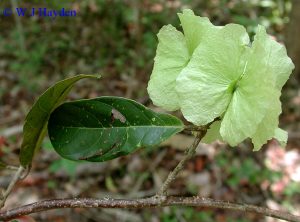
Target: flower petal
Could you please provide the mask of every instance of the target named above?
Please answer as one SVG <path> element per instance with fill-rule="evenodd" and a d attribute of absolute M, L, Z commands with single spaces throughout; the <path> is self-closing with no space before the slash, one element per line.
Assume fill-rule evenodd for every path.
<path fill-rule="evenodd" d="M 154 66 L 148 86 L 147 90 L 154 104 L 163 108 L 171 111 L 179 109 L 179 103 L 176 91 L 175 90 L 176 79 L 179 74 L 186 65 L 190 58 L 184 35 L 171 25 L 163 27 L 158 34 L 159 43 L 156 54 Z"/>
<path fill-rule="evenodd" d="M 252 142 L 254 145 L 254 151 L 258 151 L 262 146 L 264 144 L 269 140 L 273 138 L 275 134 L 275 130 L 279 129 L 278 128 L 279 120 L 279 116 L 281 112 L 281 103 L 279 99 L 280 95 L 280 91 L 275 91 L 275 93 L 273 96 L 273 100 L 265 116 L 259 125 L 255 133 L 252 137 Z"/>
<path fill-rule="evenodd" d="M 275 137 L 279 142 L 281 146 L 285 147 L 287 142 L 288 137 L 288 133 L 285 131 L 279 128 L 278 127 L 275 131 L 274 139 Z"/>
<path fill-rule="evenodd" d="M 272 75 L 272 72 L 266 64 L 263 57 L 259 56 L 263 54 L 264 50 L 263 46 L 259 46 L 254 49 L 248 50 L 247 63 L 245 67 L 244 75 L 238 83 L 235 91 L 229 106 L 222 121 L 220 132 L 224 140 L 228 142 L 231 146 L 235 146 L 247 138 L 255 134 L 259 124 L 260 124 L 274 102 L 274 96 L 278 95 L 274 79 Z"/>
<path fill-rule="evenodd" d="M 154 104 L 171 111 L 179 109 L 179 104 L 177 95 L 175 91 L 175 81 L 177 77 L 182 70 L 188 63 L 192 54 L 210 29 L 216 29 L 207 18 L 203 18 L 194 15 L 193 11 L 188 9 L 183 11 L 183 13 L 178 13 L 185 35 L 178 31 L 172 25 L 165 26 L 161 29 L 158 35 L 159 42 L 153 70 L 148 86 L 148 92 Z"/>
<path fill-rule="evenodd" d="M 181 110 L 185 118 L 196 125 L 204 125 L 212 121 L 217 117 L 221 116 L 225 111 L 229 103 L 232 96 L 232 84 L 242 75 L 246 62 L 244 55 L 249 43 L 249 38 L 245 28 L 239 25 L 231 24 L 217 30 L 212 29 L 209 36 L 202 41 L 195 51 L 187 67 L 179 75 L 176 82 L 176 90 L 178 93 L 180 101 Z"/>
<path fill-rule="evenodd" d="M 217 140 L 223 141 L 221 140 L 223 140 L 220 134 L 221 121 L 215 121 L 210 127 L 207 132 L 205 136 L 201 141 L 203 143 L 209 144 Z"/>
<path fill-rule="evenodd" d="M 253 48 L 255 51 L 256 47 L 263 46 L 264 49 L 263 54 L 257 54 L 257 56 L 264 60 L 265 60 L 267 66 L 268 65 L 272 71 L 273 75 L 275 76 L 276 86 L 280 91 L 282 87 L 285 84 L 289 77 L 293 69 L 295 68 L 293 63 L 291 59 L 287 56 L 287 54 L 285 46 L 281 44 L 274 40 L 271 36 L 267 35 L 265 28 L 265 27 L 259 25 L 253 42 Z"/>
<path fill-rule="evenodd" d="M 200 43 L 206 36 L 207 31 L 212 28 L 216 28 L 209 20 L 209 19 L 205 17 L 195 16 L 194 12 L 193 11 L 189 9 L 185 9 L 184 11 L 183 9 L 183 13 L 178 13 L 179 18 L 183 29 L 190 55 L 192 55 L 194 51 Z"/>

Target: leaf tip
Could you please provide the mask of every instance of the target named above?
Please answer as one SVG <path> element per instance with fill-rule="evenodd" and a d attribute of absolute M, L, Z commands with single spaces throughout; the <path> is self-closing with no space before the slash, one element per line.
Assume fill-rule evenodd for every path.
<path fill-rule="evenodd" d="M 83 78 L 88 78 L 86 77 L 99 79 L 102 77 L 101 74 L 97 73 L 93 74 L 79 74 L 77 75 Z"/>

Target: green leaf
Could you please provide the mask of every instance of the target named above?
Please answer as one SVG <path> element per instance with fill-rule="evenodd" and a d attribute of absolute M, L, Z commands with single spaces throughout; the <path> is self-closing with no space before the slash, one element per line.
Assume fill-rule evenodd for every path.
<path fill-rule="evenodd" d="M 204 39 L 195 51 L 189 64 L 179 75 L 176 82 L 176 89 L 180 99 L 181 110 L 185 118 L 196 125 L 204 125 L 212 121 L 217 117 L 220 117 L 226 110 L 231 99 L 235 84 L 242 74 L 246 63 L 244 56 L 244 52 L 248 49 L 246 47 L 249 43 L 249 38 L 247 32 L 242 26 L 231 24 L 212 32 L 214 33 L 208 38 Z"/>
<path fill-rule="evenodd" d="M 39 149 L 46 132 L 48 120 L 51 113 L 65 98 L 76 82 L 81 79 L 86 78 L 99 78 L 94 75 L 85 75 L 81 74 L 58 82 L 53 86 L 47 89 L 38 99 L 34 104 L 29 112 L 26 117 L 25 122 L 23 129 L 23 139 L 19 156 L 21 165 L 25 167 L 31 164 L 34 155 Z"/>
<path fill-rule="evenodd" d="M 132 153 L 139 148 L 157 145 L 171 136 L 183 129 L 183 125 L 180 120 L 168 114 L 156 113 L 140 104 L 134 101 L 128 99 L 116 97 L 101 97 L 93 99 L 76 101 L 65 103 L 58 107 L 51 115 L 48 126 L 48 130 L 51 142 L 56 152 L 64 158 L 72 160 L 85 160 L 99 162 L 108 160 Z"/>

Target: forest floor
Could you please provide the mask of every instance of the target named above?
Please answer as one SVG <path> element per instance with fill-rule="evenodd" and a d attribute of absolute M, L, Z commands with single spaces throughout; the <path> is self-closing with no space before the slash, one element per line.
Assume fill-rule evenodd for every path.
<path fill-rule="evenodd" d="M 84 80 L 76 85 L 68 99 L 91 98 L 106 95 L 120 96 L 133 99 L 153 109 L 163 111 L 153 106 L 146 92 L 147 84 L 152 67 L 156 41 L 155 35 L 162 24 L 174 22 L 176 18 L 168 16 L 179 6 L 169 6 L 168 10 L 161 12 L 160 5 L 151 5 L 150 10 L 139 9 L 144 23 L 140 23 L 127 15 L 136 6 L 119 4 L 114 10 L 102 10 L 100 4 L 72 5 L 85 12 L 81 18 L 77 18 L 76 24 L 70 28 L 71 21 L 50 24 L 43 21 L 30 20 L 23 24 L 27 53 L 16 53 L 19 43 L 18 38 L 21 34 L 15 29 L 7 29 L 16 25 L 11 21 L 0 24 L 8 30 L 0 36 L 0 160 L 11 165 L 19 165 L 18 156 L 22 138 L 22 127 L 26 115 L 37 96 L 57 80 L 79 73 L 101 73 L 103 77 L 100 81 Z M 289 140 L 285 150 L 273 139 L 258 152 L 252 152 L 251 142 L 247 141 L 234 148 L 219 142 L 208 145 L 200 144 L 194 158 L 190 160 L 171 187 L 170 194 L 188 196 L 197 195 L 234 202 L 252 204 L 291 212 L 300 216 L 300 99 L 299 83 L 292 77 L 283 91 L 283 112 L 280 123 L 281 127 L 289 132 Z M 175 167 L 182 157 L 186 148 L 193 142 L 193 136 L 183 132 L 174 136 L 158 147 L 140 150 L 133 154 L 103 163 L 77 163 L 61 159 L 54 151 L 48 138 L 44 140 L 41 151 L 34 160 L 32 170 L 26 179 L 19 182 L 7 202 L 5 209 L 49 198 L 88 197 L 100 197 L 133 198 L 151 196 L 158 190 L 168 173 Z M 89 222 L 98 221 L 120 221 L 183 222 L 188 221 L 221 222 L 280 221 L 250 213 L 245 214 L 221 210 L 181 207 L 168 207 L 161 209 L 128 210 L 122 209 L 63 209 L 33 214 L 36 221 L 66 222 L 71 221 Z M 235 20 L 226 13 L 209 6 L 206 12 L 220 24 Z M 12 170 L 0 170 L 0 187 L 6 187 L 11 179 Z M 278 41 L 282 39 L 282 26 L 269 26 Z M 114 19 L 115 14 L 120 17 L 125 16 L 123 20 Z M 260 13 L 256 7 L 251 12 Z M 233 12 L 239 17 L 243 12 Z M 174 114 L 183 119 L 180 113 Z"/>

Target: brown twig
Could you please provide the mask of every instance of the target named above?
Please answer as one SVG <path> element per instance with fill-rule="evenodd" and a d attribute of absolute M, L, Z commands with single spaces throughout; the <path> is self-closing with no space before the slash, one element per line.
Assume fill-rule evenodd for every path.
<path fill-rule="evenodd" d="M 200 132 L 206 129 L 206 126 L 202 127 L 204 126 L 198 126 L 190 125 L 186 125 L 184 128 L 185 131 L 194 132 Z"/>
<path fill-rule="evenodd" d="M 178 164 L 174 169 L 172 172 L 170 172 L 167 178 L 161 188 L 157 194 L 159 196 L 163 196 L 167 195 L 167 190 L 170 186 L 170 184 L 174 181 L 178 174 L 184 167 L 185 164 L 194 156 L 196 148 L 197 148 L 201 140 L 205 135 L 207 131 L 207 130 L 212 123 L 210 123 L 205 126 L 200 128 L 197 128 L 198 132 L 194 141 L 192 145 L 186 150 L 186 154 L 184 157 Z"/>
<path fill-rule="evenodd" d="M 292 215 L 288 213 L 250 205 L 229 203 L 224 201 L 215 200 L 207 198 L 195 197 L 166 197 L 162 199 L 156 196 L 155 197 L 139 199 L 128 200 L 104 198 L 102 199 L 84 198 L 64 199 L 46 200 L 27 205 L 17 208 L 0 213 L 0 220 L 3 221 L 15 218 L 21 216 L 48 210 L 62 208 L 129 208 L 133 209 L 142 208 L 173 206 L 193 206 L 211 208 L 216 208 L 232 210 L 246 212 L 251 212 L 268 216 L 293 222 L 300 222 L 300 217 Z"/>
<path fill-rule="evenodd" d="M 183 168 L 186 162 L 193 157 L 196 149 L 201 140 L 205 135 L 209 126 L 213 123 L 210 123 L 203 128 L 198 128 L 196 137 L 191 147 L 188 148 L 184 157 L 175 168 L 168 176 L 161 189 L 155 196 L 149 198 L 133 199 L 117 199 L 105 198 L 101 199 L 85 198 L 61 199 L 45 200 L 2 212 L 0 212 L 0 221 L 12 219 L 25 215 L 59 208 L 135 208 L 163 207 L 168 206 L 194 206 L 201 207 L 225 209 L 246 212 L 251 212 L 293 222 L 300 222 L 300 217 L 288 213 L 261 207 L 250 205 L 231 203 L 219 200 L 215 200 L 207 198 L 197 197 L 177 197 L 167 196 L 167 191 L 170 185 L 175 179 L 178 174 Z M 6 192 L 10 192 L 13 186 L 19 178 L 24 169 L 20 168 L 14 178 Z"/>
<path fill-rule="evenodd" d="M 11 192 L 14 186 L 21 177 L 22 174 L 25 169 L 21 166 L 20 166 L 15 174 L 12 179 L 10 183 L 7 188 L 3 193 L 0 200 L 0 207 L 1 209 L 4 205 L 7 198 Z"/>

